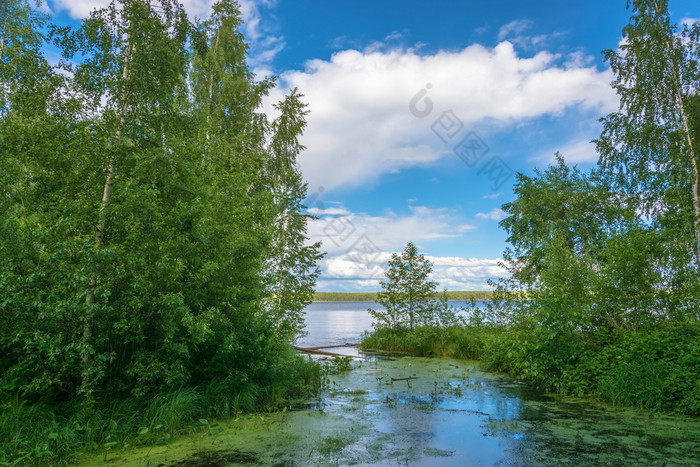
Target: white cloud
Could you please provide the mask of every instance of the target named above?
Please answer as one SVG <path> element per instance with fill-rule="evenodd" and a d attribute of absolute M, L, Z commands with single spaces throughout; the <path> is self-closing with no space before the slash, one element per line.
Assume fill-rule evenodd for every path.
<path fill-rule="evenodd" d="M 524 32 L 529 29 L 533 26 L 533 22 L 529 20 L 525 19 L 519 19 L 510 22 L 506 24 L 499 28 L 498 37 L 498 41 L 502 41 L 510 37 L 520 35 Z"/>
<path fill-rule="evenodd" d="M 328 212 L 318 219 L 310 221 L 308 231 L 312 242 L 321 241 L 326 255 L 319 265 L 321 270 L 318 287 L 323 291 L 379 291 L 379 281 L 384 278 L 384 273 L 393 252 L 401 252 L 409 240 L 415 242 L 422 254 L 427 253 L 421 244 L 429 244 L 432 240 L 449 237 L 461 237 L 476 227 L 467 224 L 450 209 L 419 206 L 409 206 L 411 212 L 401 216 L 391 213 L 381 216 L 373 216 L 363 213 L 353 213 L 337 216 L 331 214 L 336 208 L 324 209 Z M 441 288 L 452 290 L 481 290 L 489 288 L 487 280 L 503 277 L 506 271 L 499 266 L 499 259 L 426 256 L 433 264 L 432 279 L 439 282 Z"/>
<path fill-rule="evenodd" d="M 498 221 L 506 217 L 506 212 L 499 208 L 493 208 L 490 212 L 486 213 L 481 212 L 476 214 L 476 217 L 484 219 L 490 219 L 496 221 Z"/>
<path fill-rule="evenodd" d="M 381 265 L 377 264 L 367 265 L 361 262 L 345 257 L 334 257 L 326 259 L 323 278 L 340 279 L 376 280 L 382 277 L 384 273 Z M 384 258 L 385 254 L 382 254 L 384 262 L 389 258 Z"/>
<path fill-rule="evenodd" d="M 507 271 L 500 265 L 502 259 L 425 256 L 434 264 L 431 279 L 438 283 L 439 290 L 445 289 L 452 290 L 487 290 L 492 288 L 487 281 L 499 279 L 508 275 Z M 319 289 L 327 291 L 375 291 L 380 290 L 379 280 L 384 279 L 384 271 L 375 265 L 370 270 L 351 260 L 344 258 L 332 258 L 327 261 L 322 275 L 319 281 Z M 386 254 L 385 261 L 389 259 L 389 254 Z"/>
<path fill-rule="evenodd" d="M 459 237 L 475 228 L 446 208 L 434 208 L 422 206 L 409 206 L 410 214 L 400 216 L 390 211 L 382 216 L 374 216 L 363 213 L 352 213 L 342 208 L 319 208 L 317 212 L 328 211 L 327 215 L 322 215 L 317 219 L 311 220 L 308 225 L 308 232 L 312 242 L 321 241 L 324 249 L 330 257 L 343 255 L 356 249 L 362 241 L 369 240 L 379 252 L 401 251 L 408 241 L 419 243 L 438 239 Z"/>
<path fill-rule="evenodd" d="M 93 10 L 105 8 L 110 4 L 110 0 L 49 0 L 48 3 L 53 6 L 53 11 L 60 11 L 65 10 L 73 19 L 81 19 L 87 17 Z M 190 18 L 198 17 L 202 18 L 208 16 L 212 6 L 216 0 L 180 0 Z M 244 5 L 248 3 L 255 3 L 250 0 L 245 0 L 241 2 L 241 9 L 243 14 Z M 243 18 L 247 19 L 244 13 Z"/>
<path fill-rule="evenodd" d="M 385 37 L 385 41 L 390 41 L 394 40 L 397 41 L 403 39 L 403 33 L 402 33 L 398 31 L 394 31 Z"/>
<path fill-rule="evenodd" d="M 683 26 L 692 27 L 694 24 L 699 22 L 700 20 L 699 18 L 685 17 L 683 18 L 682 18 L 680 22 L 681 26 Z"/>
<path fill-rule="evenodd" d="M 434 264 L 432 279 L 438 282 L 441 289 L 456 290 L 482 290 L 491 289 L 487 282 L 489 280 L 494 280 L 507 276 L 507 272 L 504 268 L 500 266 L 501 259 L 468 258 L 456 257 L 435 257 L 427 256 Z"/>
<path fill-rule="evenodd" d="M 412 50 L 368 51 L 346 50 L 334 54 L 330 60 L 310 60 L 303 71 L 289 71 L 282 74 L 281 85 L 266 100 L 265 109 L 273 117 L 272 103 L 280 100 L 289 89 L 297 86 L 309 106 L 308 125 L 301 142 L 308 148 L 299 158 L 301 169 L 311 186 L 323 186 L 330 190 L 341 186 L 352 187 L 376 181 L 381 175 L 413 166 L 430 165 L 450 152 L 451 145 L 445 144 L 431 130 L 431 126 L 443 111 L 452 109 L 467 130 L 476 124 L 503 125 L 515 124 L 545 115 L 559 115 L 572 107 L 598 116 L 617 109 L 617 99 L 609 84 L 612 75 L 607 71 L 600 72 L 593 66 L 585 66 L 581 60 L 562 63 L 558 56 L 543 51 L 527 59 L 518 56 L 510 42 L 503 42 L 492 49 L 476 44 L 459 51 L 441 51 L 431 55 L 421 55 Z M 433 104 L 433 112 L 427 118 L 418 118 L 409 111 L 409 102 L 427 83 L 432 83 L 427 95 Z"/>
<path fill-rule="evenodd" d="M 508 41 L 524 49 L 529 50 L 540 48 L 551 42 L 551 40 L 561 37 L 563 34 L 557 30 L 550 33 L 537 35 L 525 34 L 525 32 L 531 29 L 535 25 L 532 21 L 525 19 L 518 19 L 506 24 L 499 29 L 498 36 L 498 41 Z"/>
<path fill-rule="evenodd" d="M 485 195 L 480 198 L 482 199 L 495 199 L 503 195 L 502 191 L 497 193 L 494 193 L 489 195 Z"/>
<path fill-rule="evenodd" d="M 599 157 L 594 143 L 586 140 L 576 140 L 568 143 L 561 147 L 551 149 L 536 156 L 531 159 L 533 161 L 541 161 L 549 164 L 555 162 L 555 153 L 558 151 L 567 163 L 573 164 L 589 162 L 594 163 L 598 161 Z"/>
<path fill-rule="evenodd" d="M 458 226 L 457 231 L 461 233 L 462 233 L 474 230 L 476 229 L 476 226 L 475 226 L 468 224 L 465 224 Z"/>
<path fill-rule="evenodd" d="M 466 223 L 450 209 L 421 206 L 409 206 L 410 212 L 404 215 L 399 215 L 389 212 L 382 216 L 374 216 L 363 213 L 352 213 L 341 207 L 335 208 L 318 208 L 317 212 L 320 217 L 308 223 L 308 233 L 312 242 L 321 241 L 323 251 L 327 253 L 320 265 L 322 272 L 320 282 L 338 280 L 351 281 L 354 286 L 360 287 L 359 281 L 379 280 L 383 277 L 386 264 L 390 259 L 392 253 L 402 251 L 408 241 L 412 241 L 418 245 L 438 239 L 461 237 L 476 228 Z M 344 288 L 336 286 L 336 291 Z"/>
<path fill-rule="evenodd" d="M 306 210 L 310 213 L 315 216 L 332 215 L 340 215 L 342 216 L 350 214 L 350 211 L 344 208 L 335 208 L 331 207 L 326 209 L 318 208 L 310 208 Z"/>

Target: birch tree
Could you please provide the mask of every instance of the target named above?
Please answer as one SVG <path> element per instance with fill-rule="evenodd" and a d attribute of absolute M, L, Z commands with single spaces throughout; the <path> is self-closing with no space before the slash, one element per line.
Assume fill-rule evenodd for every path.
<path fill-rule="evenodd" d="M 302 202 L 307 196 L 307 187 L 297 166 L 297 157 L 304 148 L 298 141 L 306 124 L 305 117 L 308 111 L 301 100 L 301 96 L 295 89 L 275 108 L 281 113 L 272 124 L 272 132 L 266 169 L 266 180 L 274 200 L 272 221 L 270 226 L 271 250 L 268 260 L 268 278 L 269 290 L 268 311 L 281 336 L 291 339 L 303 331 L 303 310 L 311 301 L 317 278 L 320 273 L 316 263 L 323 256 L 320 252 L 320 242 L 310 243 L 306 228 L 310 216 L 305 214 Z"/>
<path fill-rule="evenodd" d="M 618 50 L 608 50 L 604 52 L 616 77 L 612 84 L 620 98 L 620 110 L 602 119 L 604 130 L 597 143 L 602 171 L 607 174 L 614 186 L 637 198 L 639 208 L 673 236 L 673 243 L 682 242 L 687 250 L 692 252 L 691 262 L 700 269 L 700 181 L 698 152 L 700 143 L 692 129 L 691 100 L 696 99 L 700 86 L 700 71 L 697 66 L 700 55 L 700 24 L 687 25 L 680 29 L 669 21 L 668 0 L 633 0 L 631 21 L 623 30 L 623 40 Z"/>

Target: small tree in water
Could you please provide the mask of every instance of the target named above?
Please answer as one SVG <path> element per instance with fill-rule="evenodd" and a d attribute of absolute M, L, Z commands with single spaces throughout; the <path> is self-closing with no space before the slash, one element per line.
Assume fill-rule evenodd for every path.
<path fill-rule="evenodd" d="M 392 253 L 392 258 L 389 262 L 389 268 L 385 274 L 387 279 L 381 282 L 382 291 L 377 294 L 376 302 L 382 305 L 387 310 L 381 311 L 369 309 L 369 313 L 376 320 L 375 327 L 386 327 L 396 330 L 406 325 L 411 330 L 416 326 L 431 324 L 437 304 L 436 300 L 436 293 L 437 283 L 429 279 L 433 264 L 417 251 L 415 244 L 409 242 L 401 254 Z"/>

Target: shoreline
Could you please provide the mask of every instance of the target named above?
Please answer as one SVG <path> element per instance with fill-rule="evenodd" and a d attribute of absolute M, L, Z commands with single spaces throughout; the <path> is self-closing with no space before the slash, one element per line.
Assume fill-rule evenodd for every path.
<path fill-rule="evenodd" d="M 313 302 L 375 302 L 377 292 L 315 292 L 312 301 Z M 493 295 L 493 291 L 447 291 L 447 300 L 467 301 L 472 299 L 479 300 L 491 300 Z M 439 297 L 443 294 L 439 292 Z"/>

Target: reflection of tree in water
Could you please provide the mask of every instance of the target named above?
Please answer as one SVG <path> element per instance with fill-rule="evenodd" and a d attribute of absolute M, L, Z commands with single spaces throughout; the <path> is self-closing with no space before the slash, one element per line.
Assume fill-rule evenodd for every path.
<path fill-rule="evenodd" d="M 524 409 L 522 401 L 510 388 L 502 390 L 489 379 L 479 377 L 441 377 L 438 371 L 430 382 L 425 378 L 399 383 L 413 386 L 404 390 L 384 392 L 376 430 L 393 435 L 393 446 L 390 451 L 399 451 L 403 445 L 406 450 L 399 458 L 407 458 L 453 454 L 451 461 L 470 457 L 473 461 L 495 463 L 511 457 L 509 452 L 515 450 L 520 442 L 511 437 L 487 436 L 496 434 L 486 426 L 491 419 L 517 420 Z"/>

